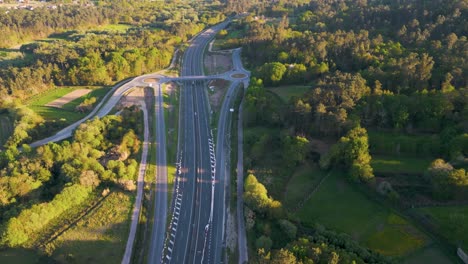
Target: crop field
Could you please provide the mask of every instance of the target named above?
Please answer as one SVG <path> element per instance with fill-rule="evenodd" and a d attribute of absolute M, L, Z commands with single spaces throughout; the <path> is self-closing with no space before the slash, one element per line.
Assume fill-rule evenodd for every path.
<path fill-rule="evenodd" d="M 312 197 L 296 215 L 305 225 L 313 226 L 316 223 L 320 223 L 331 229 L 348 234 L 364 245 L 382 254 L 392 256 L 403 256 L 421 248 L 428 243 L 428 238 L 410 223 L 390 210 L 368 199 L 361 193 L 352 187 L 342 172 L 337 171 L 333 171 L 329 177 L 322 183 L 317 191 Z"/>
<path fill-rule="evenodd" d="M 311 89 L 310 86 L 281 86 L 277 87 L 267 89 L 278 95 L 284 102 L 288 102 L 291 97 L 296 96 L 298 97 L 303 95 L 305 93 Z"/>

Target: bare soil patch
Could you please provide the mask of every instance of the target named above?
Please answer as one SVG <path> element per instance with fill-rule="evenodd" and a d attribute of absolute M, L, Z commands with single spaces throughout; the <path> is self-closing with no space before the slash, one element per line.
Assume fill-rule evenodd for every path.
<path fill-rule="evenodd" d="M 85 95 L 86 95 L 92 91 L 91 89 L 78 89 L 67 94 L 62 97 L 51 102 L 45 105 L 46 106 L 50 107 L 61 108 L 66 104 Z"/>
<path fill-rule="evenodd" d="M 211 106 L 214 111 L 218 111 L 218 110 L 221 106 L 223 98 L 226 92 L 229 85 L 229 82 L 225 80 L 215 80 L 211 82 L 210 81 L 209 87 L 210 91 L 209 92 L 209 101 Z"/>
<path fill-rule="evenodd" d="M 119 108 L 123 108 L 128 107 L 135 105 L 140 105 L 140 102 L 145 100 L 144 88 L 133 88 L 129 93 L 122 97 L 122 98 L 119 103 Z"/>
<path fill-rule="evenodd" d="M 148 78 L 143 81 L 146 83 L 155 83 L 159 81 L 159 79 L 155 78 Z"/>
<path fill-rule="evenodd" d="M 208 53 L 204 61 L 206 69 L 207 72 L 205 74 L 211 75 L 223 73 L 228 71 L 232 69 L 232 60 L 230 55 Z"/>

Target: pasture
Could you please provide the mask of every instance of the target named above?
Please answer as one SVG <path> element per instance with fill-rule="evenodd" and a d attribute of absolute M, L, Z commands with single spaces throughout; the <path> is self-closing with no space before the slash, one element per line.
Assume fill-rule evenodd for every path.
<path fill-rule="evenodd" d="M 311 86 L 301 86 L 290 85 L 286 86 L 282 86 L 270 88 L 267 89 L 278 95 L 284 102 L 288 102 L 290 98 L 296 96 L 298 97 L 311 90 Z"/>
<path fill-rule="evenodd" d="M 390 209 L 384 207 L 370 200 L 352 186 L 347 179 L 348 177 L 339 171 L 333 171 L 321 185 L 314 195 L 305 203 L 303 208 L 294 213 L 301 221 L 305 225 L 312 226 L 316 223 L 320 223 L 331 229 L 341 232 L 346 233 L 362 244 L 379 253 L 390 256 L 404 256 L 419 249 L 428 243 L 429 239 L 408 221 L 396 214 Z"/>
<path fill-rule="evenodd" d="M 423 214 L 429 221 L 431 221 L 441 235 L 458 246 L 462 247 L 463 250 L 468 251 L 468 205 L 460 206 L 429 207 L 427 207 L 418 209 L 418 212 Z"/>

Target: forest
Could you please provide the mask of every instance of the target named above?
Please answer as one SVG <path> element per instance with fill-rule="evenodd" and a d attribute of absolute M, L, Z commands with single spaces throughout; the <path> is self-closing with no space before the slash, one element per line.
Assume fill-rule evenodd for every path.
<path fill-rule="evenodd" d="M 245 184 L 245 200 L 253 222 L 248 232 L 252 249 L 250 253 L 258 262 L 291 263 L 298 261 L 327 261 L 331 263 L 348 263 L 349 255 L 336 251 L 320 256 L 303 255 L 297 252 L 296 239 L 326 228 L 336 229 L 349 235 L 355 231 L 343 227 L 344 223 L 328 224 L 319 219 L 325 219 L 328 209 L 313 203 L 332 182 L 350 187 L 349 192 L 364 197 L 402 217 L 401 223 L 418 226 L 421 232 L 435 235 L 442 248 L 453 257 L 457 246 L 467 247 L 468 238 L 462 234 L 467 227 L 452 228 L 457 235 L 447 231 L 448 225 L 458 225 L 468 200 L 468 105 L 467 74 L 467 1 L 337 1 L 280 1 L 274 4 L 228 1 L 227 8 L 234 12 L 248 12 L 245 17 L 233 22 L 228 29 L 219 33 L 218 41 L 220 48 L 233 48 L 242 45 L 245 62 L 253 72 L 253 77 L 244 97 L 245 117 L 245 162 L 249 176 Z M 369 247 L 380 259 L 375 262 L 407 260 L 411 243 L 406 251 L 390 252 L 391 242 L 373 235 L 368 239 L 358 239 L 360 246 Z M 295 198 L 299 205 L 291 206 L 289 185 L 298 184 L 299 179 L 303 181 L 304 197 Z M 432 206 L 447 207 L 448 214 L 459 220 L 448 221 L 435 214 Z M 287 238 L 284 221 L 289 221 L 298 234 Z M 347 248 L 330 242 L 329 247 Z M 288 260 L 276 261 L 279 254 Z M 388 228 L 397 228 L 390 220 Z"/>

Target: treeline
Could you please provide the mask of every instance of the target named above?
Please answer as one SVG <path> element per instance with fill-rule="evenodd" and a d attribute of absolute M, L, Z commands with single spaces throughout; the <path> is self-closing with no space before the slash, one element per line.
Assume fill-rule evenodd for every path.
<path fill-rule="evenodd" d="M 107 116 L 101 119 L 95 119 L 80 125 L 74 133 L 72 142 L 52 143 L 33 149 L 26 145 L 22 147 L 21 153 L 14 146 L 0 153 L 0 205 L 1 211 L 0 220 L 1 246 L 13 246 L 29 245 L 39 238 L 41 231 L 45 228 L 55 219 L 86 200 L 92 190 L 105 185 L 114 185 L 127 190 L 132 190 L 136 187 L 134 183 L 138 168 L 138 164 L 134 157 L 139 152 L 140 142 L 137 135 L 141 133 L 141 111 L 135 108 L 123 110 L 122 116 Z"/>

